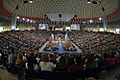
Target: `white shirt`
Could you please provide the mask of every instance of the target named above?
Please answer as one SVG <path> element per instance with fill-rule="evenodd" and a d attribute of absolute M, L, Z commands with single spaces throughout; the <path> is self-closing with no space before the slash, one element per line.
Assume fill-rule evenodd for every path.
<path fill-rule="evenodd" d="M 22 61 L 27 61 L 27 59 L 24 55 L 22 59 L 24 60 Z"/>
<path fill-rule="evenodd" d="M 0 54 L 0 58 L 2 56 L 1 52 Z"/>
<path fill-rule="evenodd" d="M 56 60 L 58 63 L 61 57 L 60 55 L 57 59 L 56 57 Z"/>
<path fill-rule="evenodd" d="M 51 62 L 45 62 L 41 61 L 39 65 L 41 69 L 41 71 L 52 71 L 54 69 L 55 65 Z"/>
<path fill-rule="evenodd" d="M 40 58 L 37 57 L 36 59 L 38 64 L 40 60 Z"/>

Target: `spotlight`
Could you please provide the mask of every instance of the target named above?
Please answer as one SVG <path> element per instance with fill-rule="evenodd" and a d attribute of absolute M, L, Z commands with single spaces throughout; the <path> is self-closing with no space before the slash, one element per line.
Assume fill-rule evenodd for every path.
<path fill-rule="evenodd" d="M 31 24 L 33 21 L 34 20 L 30 20 Z"/>
<path fill-rule="evenodd" d="M 87 0 L 87 3 L 91 3 L 90 0 Z"/>
<path fill-rule="evenodd" d="M 99 18 L 100 22 L 102 19 L 103 18 Z"/>
<path fill-rule="evenodd" d="M 30 3 L 33 3 L 33 0 L 30 0 Z"/>
<path fill-rule="evenodd" d="M 92 20 L 88 21 L 91 23 L 94 21 Z"/>
<path fill-rule="evenodd" d="M 18 17 L 17 15 L 17 19 L 20 19 L 19 15 Z"/>
<path fill-rule="evenodd" d="M 22 18 L 22 20 L 25 20 L 25 18 Z"/>
<path fill-rule="evenodd" d="M 27 19 L 27 23 L 28 22 L 31 20 Z"/>

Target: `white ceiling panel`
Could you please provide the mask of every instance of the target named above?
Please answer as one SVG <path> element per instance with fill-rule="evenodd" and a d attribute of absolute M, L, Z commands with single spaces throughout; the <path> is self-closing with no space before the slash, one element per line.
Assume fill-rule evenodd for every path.
<path fill-rule="evenodd" d="M 97 4 L 92 4 L 94 3 L 89 4 L 88 5 L 87 0 L 33 0 L 33 3 L 32 4 L 28 3 L 30 4 L 24 4 L 23 1 L 25 0 L 3 0 L 4 7 L 7 8 L 5 9 L 12 13 L 15 9 L 16 6 L 19 5 L 18 14 L 18 15 L 22 16 L 33 17 L 39 18 L 43 18 L 45 17 L 44 14 L 47 13 L 58 13 L 73 14 L 77 14 L 77 17 L 82 18 L 91 18 L 96 17 L 103 16 L 103 12 L 106 16 L 107 15 L 113 12 L 117 9 L 118 5 L 118 0 L 90 0 L 93 1 L 97 1 Z M 104 13 L 102 10 L 102 9 L 102 5 L 105 9 Z"/>

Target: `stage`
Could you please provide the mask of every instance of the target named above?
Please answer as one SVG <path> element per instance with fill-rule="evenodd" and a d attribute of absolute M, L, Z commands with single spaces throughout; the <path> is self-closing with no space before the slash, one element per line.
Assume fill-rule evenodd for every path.
<path fill-rule="evenodd" d="M 73 53 L 74 54 L 81 53 L 80 49 L 79 51 L 78 48 L 71 42 L 68 43 L 67 41 L 68 45 L 69 43 L 70 46 L 66 48 L 66 43 L 65 41 L 54 41 L 54 43 L 48 42 L 45 47 L 44 46 L 43 52 L 52 53 L 62 54 L 63 53 L 68 53 L 72 54 Z M 52 44 L 52 45 L 51 46 L 51 44 Z"/>

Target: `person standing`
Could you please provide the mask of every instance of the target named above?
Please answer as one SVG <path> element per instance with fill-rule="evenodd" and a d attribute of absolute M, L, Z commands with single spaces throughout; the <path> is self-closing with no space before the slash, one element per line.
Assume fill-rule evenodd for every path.
<path fill-rule="evenodd" d="M 8 64 L 9 68 L 14 68 L 15 66 L 16 58 L 16 54 L 14 53 L 14 49 L 11 49 L 11 51 L 8 57 Z"/>

